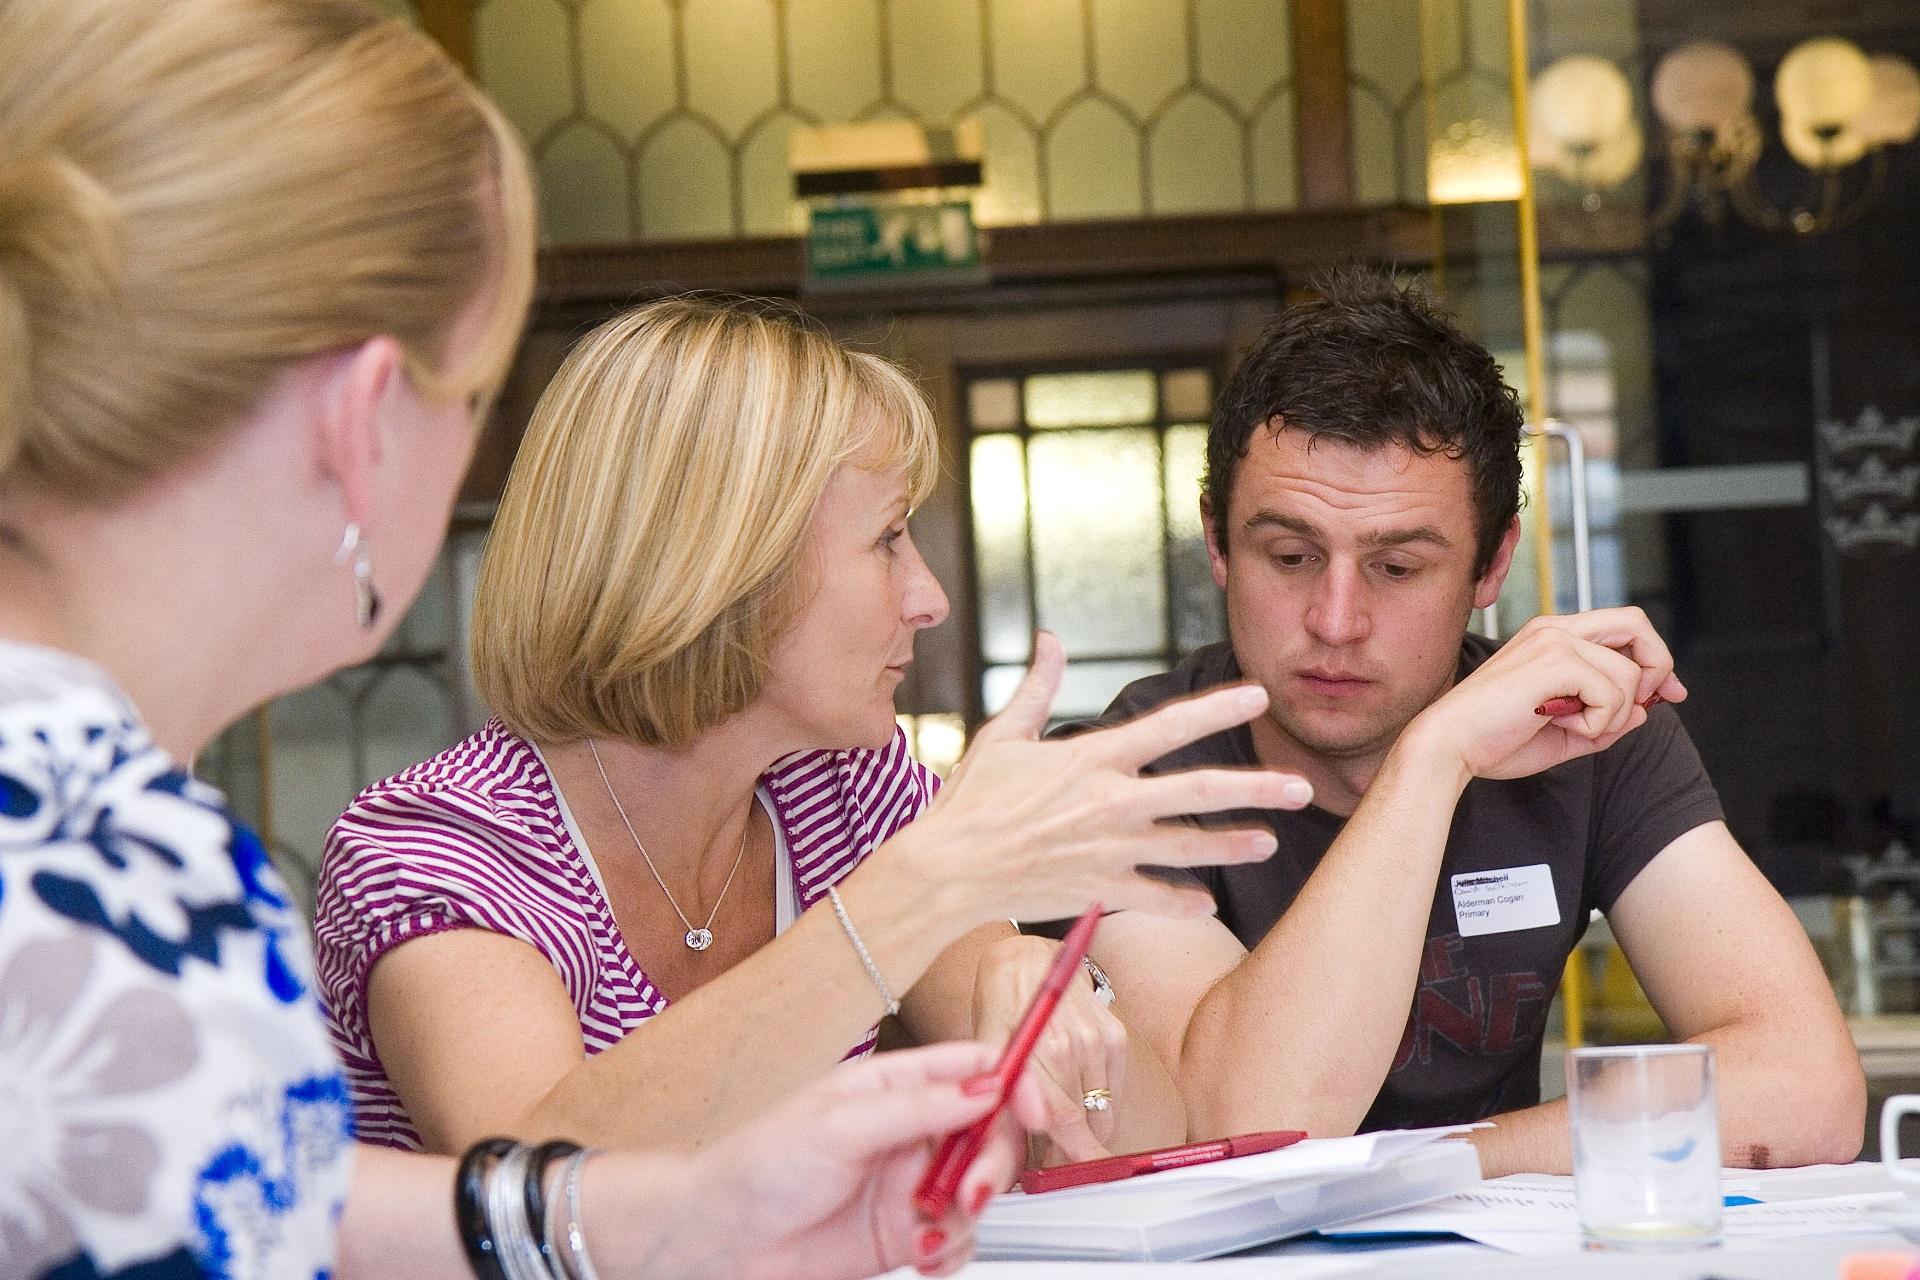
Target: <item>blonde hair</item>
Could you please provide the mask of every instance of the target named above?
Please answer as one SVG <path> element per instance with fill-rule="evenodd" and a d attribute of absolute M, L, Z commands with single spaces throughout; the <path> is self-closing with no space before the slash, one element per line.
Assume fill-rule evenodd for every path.
<path fill-rule="evenodd" d="M 801 549 L 813 510 L 839 466 L 905 467 L 911 502 L 924 498 L 938 470 L 936 434 L 929 409 L 904 372 L 879 357 L 853 352 L 797 320 L 764 308 L 681 297 L 638 308 L 597 328 L 572 351 L 536 407 L 501 501 L 481 567 L 473 618 L 472 665 L 479 690 L 506 725 L 542 743 L 611 735 L 651 745 L 682 743 L 748 705 L 764 686 L 771 647 L 810 587 Z"/>
<path fill-rule="evenodd" d="M 9 67 L 0 77 L 0 479 L 84 499 L 112 498 L 203 453 L 253 408 L 286 364 L 387 334 L 401 343 L 415 385 L 433 400 L 494 390 L 510 362 L 531 293 L 534 207 L 525 157 L 503 118 L 428 39 L 355 0 L 0 0 L 0 45 Z M 454 319 L 487 288 L 493 312 L 476 356 L 459 369 L 445 368 Z"/>

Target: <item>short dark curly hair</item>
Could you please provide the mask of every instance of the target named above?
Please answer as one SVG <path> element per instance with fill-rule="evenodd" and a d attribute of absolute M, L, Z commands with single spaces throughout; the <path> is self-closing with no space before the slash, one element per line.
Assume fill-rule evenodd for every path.
<path fill-rule="evenodd" d="M 1373 270 L 1349 266 L 1314 280 L 1312 300 L 1288 307 L 1270 324 L 1232 372 L 1216 404 L 1208 435 L 1205 489 L 1217 544 L 1225 552 L 1229 503 L 1238 464 L 1246 455 L 1254 430 L 1269 423 L 1368 450 L 1398 444 L 1425 453 L 1441 453 L 1466 462 L 1475 505 L 1476 575 L 1485 573 L 1519 507 L 1524 419 L 1514 391 L 1503 382 L 1500 368 L 1486 349 L 1466 336 L 1421 287 Z"/>

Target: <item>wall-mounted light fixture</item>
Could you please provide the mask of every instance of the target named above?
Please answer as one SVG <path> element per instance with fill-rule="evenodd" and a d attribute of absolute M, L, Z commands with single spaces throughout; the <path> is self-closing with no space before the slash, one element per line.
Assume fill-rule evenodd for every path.
<path fill-rule="evenodd" d="M 1843 226 L 1858 216 L 1886 180 L 1888 148 L 1910 142 L 1920 130 L 1920 73 L 1904 58 L 1886 53 L 1871 57 L 1849 41 L 1830 36 L 1809 39 L 1789 50 L 1773 81 L 1782 144 L 1813 179 L 1807 199 L 1783 209 L 1760 191 L 1753 177 L 1766 140 L 1753 111 L 1754 75 L 1746 58 L 1725 43 L 1706 41 L 1683 44 L 1662 58 L 1653 72 L 1649 97 L 1663 130 L 1669 182 L 1661 203 L 1649 216 L 1654 230 L 1665 229 L 1693 208 L 1711 225 L 1724 221 L 1728 209 L 1753 226 L 1811 237 Z M 1575 54 L 1548 65 L 1534 80 L 1530 93 L 1532 162 L 1576 187 L 1583 208 L 1597 213 L 1607 192 L 1621 185 L 1638 169 L 1645 144 L 1626 73 L 1605 58 Z M 1864 176 L 1854 169 L 1865 160 Z"/>

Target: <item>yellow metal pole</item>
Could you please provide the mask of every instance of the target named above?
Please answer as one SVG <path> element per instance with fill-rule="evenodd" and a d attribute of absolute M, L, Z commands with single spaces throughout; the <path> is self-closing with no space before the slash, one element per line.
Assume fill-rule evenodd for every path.
<path fill-rule="evenodd" d="M 1421 93 L 1425 135 L 1427 143 L 1430 169 L 1432 150 L 1438 137 L 1439 127 L 1434 87 L 1439 75 L 1434 52 L 1436 41 L 1436 20 L 1433 10 L 1435 0 L 1420 0 Z M 1444 298 L 1447 286 L 1446 242 L 1443 207 L 1431 199 L 1430 173 L 1426 200 L 1433 259 L 1432 285 L 1436 293 Z"/>
<path fill-rule="evenodd" d="M 1538 229 L 1533 176 L 1529 155 L 1528 84 L 1528 26 L 1524 0 L 1508 0 L 1510 79 L 1519 187 L 1516 209 L 1526 388 L 1526 413 L 1535 434 L 1531 437 L 1525 465 L 1535 524 L 1535 561 L 1541 613 L 1554 613 L 1552 531 L 1546 486 L 1547 440 L 1540 432 L 1549 417 L 1544 355 L 1544 319 L 1540 285 Z M 1569 1048 L 1583 1044 L 1587 978 L 1584 955 L 1577 947 L 1566 961 L 1562 986 L 1565 1037 Z"/>
<path fill-rule="evenodd" d="M 1524 352 L 1527 384 L 1526 413 L 1534 432 L 1543 430 L 1549 415 L 1544 358 L 1544 322 L 1540 288 L 1539 251 L 1534 185 L 1528 147 L 1528 33 L 1525 0 L 1508 0 L 1510 69 L 1516 158 L 1520 183 L 1516 207 Z M 1537 433 L 1531 437 L 1526 469 L 1535 525 L 1535 558 L 1542 613 L 1554 613 L 1551 525 L 1546 490 L 1546 438 Z"/>
<path fill-rule="evenodd" d="M 1564 970 L 1562 986 L 1563 1015 L 1565 1040 L 1568 1048 L 1580 1047 L 1584 1042 L 1584 1016 L 1587 991 L 1587 972 L 1584 952 L 1577 945 L 1569 956 Z"/>

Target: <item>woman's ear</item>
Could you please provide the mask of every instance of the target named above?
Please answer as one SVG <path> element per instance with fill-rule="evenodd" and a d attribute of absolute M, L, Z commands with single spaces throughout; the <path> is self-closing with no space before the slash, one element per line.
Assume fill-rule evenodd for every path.
<path fill-rule="evenodd" d="M 374 476 L 382 457 L 384 418 L 390 394 L 404 373 L 404 357 L 397 341 L 381 335 L 335 356 L 332 366 L 323 373 L 319 383 L 318 458 L 323 473 L 340 485 L 346 521 L 366 527 L 373 511 Z"/>

